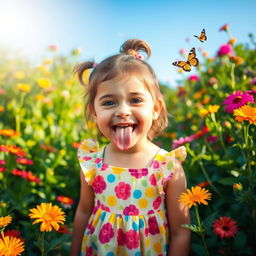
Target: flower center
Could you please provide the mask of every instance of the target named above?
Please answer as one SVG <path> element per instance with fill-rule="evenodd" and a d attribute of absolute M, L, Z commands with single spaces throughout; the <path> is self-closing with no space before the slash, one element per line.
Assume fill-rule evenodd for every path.
<path fill-rule="evenodd" d="M 241 96 L 237 96 L 233 101 L 233 103 L 237 103 L 241 102 L 242 97 Z"/>
<path fill-rule="evenodd" d="M 52 216 L 48 213 L 45 213 L 43 217 L 43 218 L 47 223 L 47 221 L 51 221 L 52 220 Z"/>
<path fill-rule="evenodd" d="M 224 226 L 221 228 L 225 231 L 229 231 L 230 228 L 228 226 Z"/>

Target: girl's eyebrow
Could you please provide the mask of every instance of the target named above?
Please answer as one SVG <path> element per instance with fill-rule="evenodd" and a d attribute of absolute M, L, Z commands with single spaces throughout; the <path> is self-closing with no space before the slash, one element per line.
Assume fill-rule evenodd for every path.
<path fill-rule="evenodd" d="M 102 96 L 98 99 L 101 100 L 105 98 L 110 98 L 116 96 L 113 94 L 107 94 Z M 138 95 L 145 96 L 145 94 L 140 92 L 131 92 L 128 94 L 133 95 Z"/>

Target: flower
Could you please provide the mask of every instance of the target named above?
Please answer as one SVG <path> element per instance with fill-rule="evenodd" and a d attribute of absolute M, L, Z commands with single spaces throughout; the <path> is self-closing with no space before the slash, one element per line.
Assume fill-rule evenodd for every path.
<path fill-rule="evenodd" d="M 248 83 L 251 85 L 256 85 L 256 77 L 255 77 Z"/>
<path fill-rule="evenodd" d="M 0 173 L 1 173 L 7 170 L 6 169 L 6 168 L 1 166 L 0 169 Z"/>
<path fill-rule="evenodd" d="M 233 186 L 234 191 L 242 191 L 243 187 L 241 183 L 234 183 Z"/>
<path fill-rule="evenodd" d="M 45 89 L 49 89 L 52 85 L 51 81 L 46 78 L 38 78 L 37 81 L 38 85 L 42 88 Z"/>
<path fill-rule="evenodd" d="M 148 221 L 149 233 L 153 235 L 160 233 L 160 232 L 157 221 L 155 216 L 151 217 L 148 219 Z"/>
<path fill-rule="evenodd" d="M 218 83 L 218 79 L 215 77 L 210 77 L 209 81 L 208 82 L 209 85 L 213 85 Z"/>
<path fill-rule="evenodd" d="M 18 238 L 11 236 L 6 236 L 0 239 L 0 255 L 9 256 L 16 256 L 21 255 L 21 254 L 24 250 L 24 242 L 19 238 Z"/>
<path fill-rule="evenodd" d="M 125 245 L 129 250 L 138 248 L 140 239 L 139 233 L 134 230 L 130 230 L 126 232 L 125 233 L 126 238 L 125 241 Z"/>
<path fill-rule="evenodd" d="M 236 38 L 231 38 L 228 42 L 228 44 L 234 45 L 237 40 Z"/>
<path fill-rule="evenodd" d="M 10 216 L 6 216 L 4 217 L 0 217 L 0 228 L 5 227 L 9 224 L 11 223 L 12 219 L 12 217 Z"/>
<path fill-rule="evenodd" d="M 8 236 L 19 237 L 21 236 L 21 234 L 19 230 L 7 230 L 4 232 L 4 236 Z"/>
<path fill-rule="evenodd" d="M 70 232 L 67 225 L 62 225 L 62 227 L 61 225 L 57 231 L 58 233 L 67 234 L 71 234 L 71 230 Z"/>
<path fill-rule="evenodd" d="M 229 44 L 224 44 L 226 45 L 221 45 L 217 53 L 217 57 L 218 55 L 219 57 L 225 55 L 229 55 L 231 54 L 233 50 L 231 45 Z"/>
<path fill-rule="evenodd" d="M 17 156 L 22 157 L 26 155 L 27 154 L 23 151 L 24 150 L 14 145 L 0 145 L 0 152 L 3 151 L 1 152 L 6 152 L 17 155 Z"/>
<path fill-rule="evenodd" d="M 107 243 L 113 238 L 114 234 L 114 230 L 111 224 L 109 223 L 107 223 L 103 225 L 99 233 L 99 239 L 102 244 Z"/>
<path fill-rule="evenodd" d="M 56 151 L 57 153 L 57 149 L 51 146 L 45 144 L 41 144 L 40 147 L 46 151 L 55 153 Z"/>
<path fill-rule="evenodd" d="M 26 93 L 27 93 L 31 91 L 31 86 L 28 84 L 18 83 L 17 85 L 17 89 Z"/>
<path fill-rule="evenodd" d="M 237 222 L 230 218 L 231 217 L 227 217 L 223 216 L 225 217 L 220 217 L 220 218 L 214 221 L 213 226 L 213 230 L 216 235 L 223 239 L 223 238 L 227 238 L 234 237 L 237 233 L 238 231 Z"/>
<path fill-rule="evenodd" d="M 17 163 L 18 163 L 26 165 L 33 165 L 33 161 L 26 158 L 18 158 L 16 159 Z"/>
<path fill-rule="evenodd" d="M 241 107 L 245 105 L 249 102 L 254 103 L 254 99 L 253 96 L 246 92 L 244 92 L 244 93 L 239 90 L 235 92 L 226 97 L 225 101 L 221 104 L 226 105 L 225 110 L 226 111 L 229 113 L 233 112 L 233 110 Z"/>
<path fill-rule="evenodd" d="M 197 203 L 199 204 L 201 203 L 205 205 L 206 205 L 209 203 L 205 200 L 210 200 L 211 198 L 211 193 L 206 189 L 199 186 L 196 186 L 186 190 L 188 191 L 186 192 L 181 193 L 179 200 L 179 202 L 181 202 L 183 203 L 190 208 L 197 205 Z"/>
<path fill-rule="evenodd" d="M 3 136 L 10 137 L 18 136 L 21 134 L 15 131 L 16 130 L 8 129 L 1 129 L 0 131 L 0 135 L 5 135 Z"/>
<path fill-rule="evenodd" d="M 97 176 L 96 176 L 92 185 L 95 193 L 101 194 L 106 188 L 106 183 L 103 176 L 99 175 Z"/>
<path fill-rule="evenodd" d="M 51 51 L 56 52 L 57 50 L 57 46 L 55 45 L 50 45 L 49 48 Z"/>
<path fill-rule="evenodd" d="M 115 188 L 115 192 L 117 197 L 120 199 L 121 199 L 125 200 L 129 198 L 131 194 L 131 188 L 130 184 L 126 184 L 125 182 L 120 182 Z"/>
<path fill-rule="evenodd" d="M 74 200 L 72 198 L 65 196 L 57 196 L 57 201 L 61 202 L 64 208 L 70 208 L 72 204 L 73 205 L 74 204 Z"/>
<path fill-rule="evenodd" d="M 0 165 L 2 165 L 6 164 L 5 160 L 0 160 Z"/>
<path fill-rule="evenodd" d="M 181 137 L 178 139 L 173 141 L 173 143 L 172 148 L 174 149 L 184 144 L 189 143 L 193 141 L 193 137 L 189 136 L 185 137 Z"/>
<path fill-rule="evenodd" d="M 251 107 L 251 106 L 246 105 L 234 110 L 234 116 L 235 116 L 237 121 L 240 122 L 244 121 L 245 120 L 249 121 L 249 123 L 256 125 L 256 108 Z"/>
<path fill-rule="evenodd" d="M 196 75 L 193 75 L 189 76 L 188 80 L 192 82 L 196 82 L 199 81 L 199 77 Z"/>
<path fill-rule="evenodd" d="M 139 211 L 135 205 L 130 205 L 126 207 L 125 207 L 123 211 L 123 214 L 126 215 L 138 215 L 139 213 Z"/>
<path fill-rule="evenodd" d="M 14 78 L 17 79 L 21 80 L 21 79 L 25 78 L 25 73 L 22 71 L 16 71 L 13 75 Z"/>
<path fill-rule="evenodd" d="M 227 31 L 229 28 L 229 24 L 226 24 L 222 26 L 219 30 L 220 31 Z"/>
<path fill-rule="evenodd" d="M 205 181 L 200 183 L 196 186 L 200 186 L 202 188 L 207 187 L 209 184 L 209 182 Z"/>
<path fill-rule="evenodd" d="M 37 219 L 32 223 L 35 224 L 41 222 L 42 222 L 40 226 L 40 231 L 42 232 L 46 231 L 47 232 L 52 231 L 52 227 L 53 228 L 57 231 L 59 230 L 59 224 L 63 224 L 65 220 L 64 212 L 57 206 L 56 205 L 52 206 L 52 203 L 41 203 L 41 204 L 37 206 L 37 208 L 30 209 L 30 212 L 29 217 L 32 219 Z"/>
<path fill-rule="evenodd" d="M 232 54 L 229 58 L 231 62 L 235 63 L 235 64 L 239 65 L 243 64 L 244 60 L 243 58 L 238 56 L 233 55 Z"/>

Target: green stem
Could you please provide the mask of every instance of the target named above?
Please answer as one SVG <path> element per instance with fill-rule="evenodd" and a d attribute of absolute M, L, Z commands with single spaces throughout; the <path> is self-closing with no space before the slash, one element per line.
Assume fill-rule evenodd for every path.
<path fill-rule="evenodd" d="M 245 149 L 245 153 L 247 160 L 248 173 L 248 177 L 250 178 L 252 177 L 251 160 L 250 151 L 249 146 L 250 146 L 248 142 L 249 140 L 249 128 L 250 124 L 246 125 L 248 126 L 244 125 L 243 124 L 243 128 L 244 134 L 243 132 L 244 138 L 245 146 L 244 144 Z"/>
<path fill-rule="evenodd" d="M 198 224 L 200 232 L 199 233 L 201 237 L 205 253 L 205 255 L 210 256 L 208 250 L 207 245 L 205 240 L 204 231 L 202 228 L 202 224 L 201 223 L 199 214 L 198 210 L 198 206 L 196 204 L 195 209 L 196 218 L 198 223 Z"/>
<path fill-rule="evenodd" d="M 235 89 L 235 76 L 234 72 L 235 68 L 235 64 L 233 62 L 231 65 L 231 86 L 234 91 Z"/>
<path fill-rule="evenodd" d="M 45 232 L 42 232 L 41 236 L 40 237 L 40 246 L 41 256 L 45 256 L 45 252 L 44 243 Z"/>
<path fill-rule="evenodd" d="M 16 130 L 19 134 L 20 133 L 21 119 L 21 109 L 23 105 L 24 101 L 25 93 L 21 93 L 20 102 L 19 106 L 18 104 L 18 110 L 17 108 L 15 117 L 16 125 Z"/>

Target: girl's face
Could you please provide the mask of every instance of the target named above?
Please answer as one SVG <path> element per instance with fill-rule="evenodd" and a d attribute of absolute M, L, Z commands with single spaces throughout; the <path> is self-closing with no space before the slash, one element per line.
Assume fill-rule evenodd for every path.
<path fill-rule="evenodd" d="M 93 117 L 99 129 L 104 136 L 109 139 L 112 146 L 119 150 L 127 150 L 131 149 L 135 146 L 146 146 L 142 143 L 148 143 L 147 135 L 152 125 L 153 119 L 157 118 L 159 114 L 159 104 L 155 103 L 150 93 L 141 81 L 134 76 L 128 76 L 119 80 L 115 79 L 104 82 L 98 85 L 96 96 L 94 102 L 94 106 Z"/>

